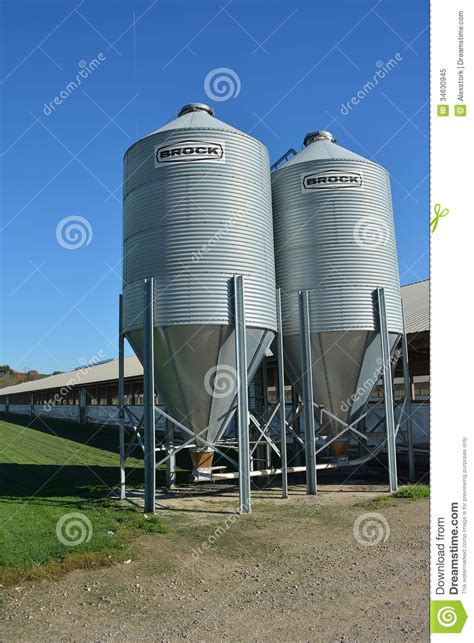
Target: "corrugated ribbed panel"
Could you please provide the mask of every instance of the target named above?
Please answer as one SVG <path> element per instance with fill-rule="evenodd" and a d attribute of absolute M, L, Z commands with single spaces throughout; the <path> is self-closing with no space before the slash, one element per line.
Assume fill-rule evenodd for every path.
<path fill-rule="evenodd" d="M 430 294 L 429 292 L 430 284 L 429 280 L 426 280 L 401 287 L 401 293 L 404 306 L 405 320 L 405 329 L 406 333 L 416 333 L 430 330 Z"/>
<path fill-rule="evenodd" d="M 310 289 L 311 331 L 316 332 L 358 329 L 376 329 L 372 292 L 378 287 L 385 287 L 389 332 L 402 332 L 399 278 L 389 176 L 383 168 L 366 161 L 328 159 L 294 164 L 274 172 L 272 182 L 277 285 L 282 289 L 282 309 L 285 334 L 297 334 L 299 327 L 298 290 Z M 341 176 L 341 172 L 361 176 L 361 186 L 328 186 L 305 190 L 303 182 L 306 175 L 327 176 Z"/>
<path fill-rule="evenodd" d="M 232 311 L 229 305 L 229 281 L 235 273 L 245 275 L 247 321 L 249 325 L 275 330 L 275 285 L 271 199 L 268 154 L 264 146 L 254 139 L 235 132 L 208 128 L 165 131 L 149 136 L 130 148 L 125 157 L 124 200 L 124 319 L 126 331 L 142 327 L 143 291 L 143 278 L 155 277 L 155 326 L 179 324 L 232 324 Z M 222 148 L 222 160 L 191 160 L 156 163 L 156 149 L 179 147 L 184 141 L 204 148 L 216 144 Z"/>

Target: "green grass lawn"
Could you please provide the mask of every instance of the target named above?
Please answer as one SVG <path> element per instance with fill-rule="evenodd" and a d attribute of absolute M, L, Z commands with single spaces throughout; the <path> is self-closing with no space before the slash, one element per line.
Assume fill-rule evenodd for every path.
<path fill-rule="evenodd" d="M 0 583 L 18 582 L 23 579 L 43 576 L 78 567 L 108 563 L 125 556 L 127 546 L 139 533 L 166 530 L 156 517 L 145 519 L 140 511 L 107 498 L 108 493 L 116 489 L 119 475 L 118 462 L 118 429 L 110 427 L 97 427 L 38 420 L 13 416 L 1 416 L 0 426 Z M 143 485 L 143 462 L 141 458 L 128 458 L 127 463 L 127 483 L 136 487 Z M 56 531 L 58 522 L 61 518 L 65 521 L 59 539 Z M 158 471 L 159 484 L 164 482 L 164 473 Z M 66 515 L 74 512 L 82 515 L 75 517 Z M 72 547 L 67 543 L 81 541 Z"/>
<path fill-rule="evenodd" d="M 407 485 L 400 487 L 397 491 L 392 494 L 392 496 L 397 498 L 416 499 L 425 498 L 429 497 L 430 493 L 430 489 L 429 485 L 425 484 L 418 484 L 414 485 Z"/>
<path fill-rule="evenodd" d="M 388 494 L 380 495 L 368 501 L 359 503 L 359 506 L 368 507 L 376 505 L 394 505 L 397 499 L 408 500 L 419 500 L 429 498 L 430 494 L 430 486 L 426 484 L 421 483 L 417 484 L 402 485 L 396 492 Z"/>

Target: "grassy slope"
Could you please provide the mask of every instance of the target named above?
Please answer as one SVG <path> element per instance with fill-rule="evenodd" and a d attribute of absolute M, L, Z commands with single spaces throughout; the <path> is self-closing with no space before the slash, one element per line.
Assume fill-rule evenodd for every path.
<path fill-rule="evenodd" d="M 9 419 L 0 421 L 0 567 L 0 583 L 42 574 L 39 565 L 50 562 L 50 568 L 42 571 L 49 573 L 61 567 L 69 568 L 113 560 L 116 555 L 125 555 L 121 551 L 129 540 L 142 531 L 159 531 L 164 529 L 156 519 L 144 520 L 141 514 L 132 508 L 122 507 L 104 497 L 116 486 L 118 478 L 117 431 L 109 426 L 98 430 L 93 427 L 35 421 L 32 426 L 16 423 L 30 420 Z M 91 539 L 73 547 L 61 543 L 56 534 L 56 526 L 59 519 L 68 512 L 82 512 L 92 523 Z M 136 484 L 143 479 L 142 460 L 131 458 L 127 460 L 128 480 Z"/>

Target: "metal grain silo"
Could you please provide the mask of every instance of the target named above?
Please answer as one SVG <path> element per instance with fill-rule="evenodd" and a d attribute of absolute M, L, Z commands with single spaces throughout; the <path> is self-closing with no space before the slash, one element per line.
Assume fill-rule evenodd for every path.
<path fill-rule="evenodd" d="M 400 299 L 400 290 L 389 176 L 384 168 L 335 144 L 335 140 L 330 133 L 320 131 L 306 135 L 303 150 L 272 174 L 272 185 L 277 285 L 281 289 L 286 370 L 293 383 L 301 390 L 302 366 L 298 296 L 299 291 L 309 290 L 309 316 L 313 393 L 315 402 L 344 422 L 350 423 L 361 413 L 378 379 L 382 366 L 382 354 L 374 302 L 374 290 L 384 287 L 390 347 L 393 351 L 403 329 Z M 323 424 L 330 434 L 341 431 L 344 426 L 326 415 Z"/>
<path fill-rule="evenodd" d="M 274 255 L 268 151 L 260 142 L 215 118 L 210 107 L 199 103 L 182 107 L 177 118 L 131 146 L 124 158 L 123 320 L 125 333 L 139 359 L 143 362 L 143 283 L 145 278 L 154 277 L 154 371 L 156 388 L 169 413 L 196 435 L 196 449 L 192 458 L 196 467 L 211 466 L 210 446 L 222 435 L 234 406 L 236 369 L 231 282 L 233 275 L 243 275 L 245 280 L 246 334 L 248 374 L 252 377 L 273 338 L 276 327 Z"/>

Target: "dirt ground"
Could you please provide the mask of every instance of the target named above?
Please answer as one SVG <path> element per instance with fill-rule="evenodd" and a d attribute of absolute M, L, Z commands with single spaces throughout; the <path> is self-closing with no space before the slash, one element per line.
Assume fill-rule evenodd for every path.
<path fill-rule="evenodd" d="M 394 500 L 371 502 L 385 487 L 323 485 L 316 497 L 307 497 L 303 485 L 290 487 L 290 500 L 281 500 L 278 489 L 253 492 L 253 513 L 239 517 L 236 513 L 236 487 L 191 488 L 158 496 L 158 513 L 170 528 L 169 534 L 149 534 L 133 544 L 131 559 L 108 568 L 75 571 L 60 579 L 15 587 L 3 590 L 0 640 L 123 641 L 153 640 L 248 641 L 428 641 L 428 500 Z M 372 525 L 362 520 L 355 539 L 354 524 L 364 514 L 377 512 Z"/>

